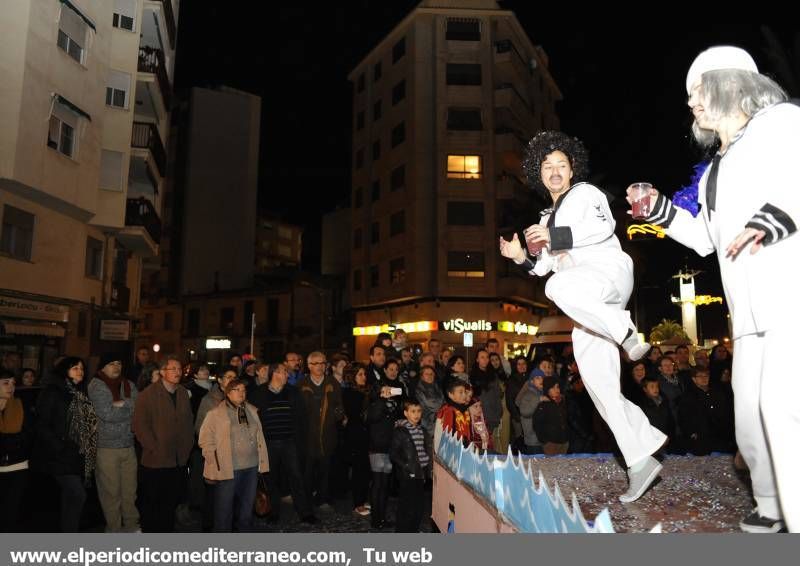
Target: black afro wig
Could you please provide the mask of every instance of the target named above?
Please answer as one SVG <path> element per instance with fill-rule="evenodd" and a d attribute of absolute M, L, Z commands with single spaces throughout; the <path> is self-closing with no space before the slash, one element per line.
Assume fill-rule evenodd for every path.
<path fill-rule="evenodd" d="M 529 186 L 546 193 L 546 189 L 541 180 L 541 165 L 547 156 L 555 151 L 561 151 L 568 157 L 573 173 L 572 184 L 584 181 L 588 178 L 589 171 L 588 160 L 588 152 L 580 140 L 558 131 L 542 131 L 530 140 L 525 150 L 522 165 Z"/>

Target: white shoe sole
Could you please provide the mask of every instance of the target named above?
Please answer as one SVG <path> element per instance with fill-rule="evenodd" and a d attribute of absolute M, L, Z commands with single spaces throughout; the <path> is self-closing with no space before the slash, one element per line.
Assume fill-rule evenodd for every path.
<path fill-rule="evenodd" d="M 758 534 L 766 534 L 777 533 L 781 531 L 784 527 L 783 521 L 777 521 L 774 525 L 770 527 L 751 525 L 749 525 L 743 522 L 739 523 L 740 529 L 744 532 Z"/>
<path fill-rule="evenodd" d="M 637 500 L 644 494 L 651 485 L 653 481 L 657 478 L 663 467 L 662 464 L 658 463 L 657 464 L 650 473 L 637 492 L 630 494 L 626 493 L 620 496 L 619 499 L 622 503 L 629 503 Z"/>
<path fill-rule="evenodd" d="M 651 344 L 647 343 L 641 343 L 643 344 L 638 344 L 631 348 L 627 353 L 629 358 L 631 362 L 637 361 L 643 358 L 652 348 Z"/>

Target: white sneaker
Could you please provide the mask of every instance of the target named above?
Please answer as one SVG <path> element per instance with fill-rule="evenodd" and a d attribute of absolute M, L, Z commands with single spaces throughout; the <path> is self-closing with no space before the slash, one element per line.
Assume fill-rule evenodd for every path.
<path fill-rule="evenodd" d="M 637 472 L 633 472 L 630 468 L 628 471 L 629 481 L 629 490 L 618 498 L 623 503 L 629 503 L 635 501 L 643 495 L 658 476 L 663 466 L 654 458 L 650 456 L 645 464 L 644 468 Z"/>

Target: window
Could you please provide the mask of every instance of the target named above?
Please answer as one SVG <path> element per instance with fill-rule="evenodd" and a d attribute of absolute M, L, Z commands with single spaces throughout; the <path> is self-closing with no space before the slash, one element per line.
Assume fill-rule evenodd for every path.
<path fill-rule="evenodd" d="M 402 80 L 394 86 L 392 90 L 392 105 L 396 105 L 404 99 L 406 95 L 406 80 Z"/>
<path fill-rule="evenodd" d="M 357 92 L 360 93 L 364 91 L 365 87 L 365 78 L 363 72 L 357 79 Z"/>
<path fill-rule="evenodd" d="M 392 55 L 392 60 L 393 64 L 398 62 L 405 54 L 406 52 L 405 37 L 403 37 L 393 46 Z"/>
<path fill-rule="evenodd" d="M 448 63 L 446 70 L 446 85 L 452 85 L 473 86 L 482 84 L 481 77 L 481 64 L 466 64 Z"/>
<path fill-rule="evenodd" d="M 479 108 L 449 108 L 447 116 L 447 129 L 455 131 L 479 131 L 483 129 L 482 125 L 481 112 Z"/>
<path fill-rule="evenodd" d="M 376 82 L 381 78 L 382 74 L 382 67 L 381 62 L 378 62 L 374 65 L 373 70 L 373 82 Z"/>
<path fill-rule="evenodd" d="M 35 215 L 8 205 L 4 205 L 3 210 L 1 244 L 0 251 L 15 258 L 30 261 L 32 257 L 32 248 Z"/>
<path fill-rule="evenodd" d="M 484 226 L 484 206 L 482 202 L 463 202 L 453 201 L 447 203 L 447 224 L 455 226 Z"/>
<path fill-rule="evenodd" d="M 356 130 L 359 131 L 363 129 L 365 124 L 365 115 L 363 111 L 361 111 L 357 113 L 356 120 Z"/>
<path fill-rule="evenodd" d="M 383 101 L 379 100 L 373 104 L 373 121 L 376 121 L 380 119 L 382 115 L 382 102 Z"/>
<path fill-rule="evenodd" d="M 66 4 L 62 4 L 58 30 L 57 45 L 72 58 L 79 63 L 83 64 L 84 60 L 84 48 L 86 41 L 88 30 L 88 26 L 85 19 L 73 9 Z"/>
<path fill-rule="evenodd" d="M 243 335 L 249 335 L 251 331 L 252 320 L 254 312 L 254 303 L 252 300 L 244 301 Z"/>
<path fill-rule="evenodd" d="M 360 291 L 362 288 L 362 270 L 356 269 L 353 273 L 353 291 Z"/>
<path fill-rule="evenodd" d="M 379 243 L 380 237 L 380 227 L 379 222 L 373 222 L 371 225 L 371 244 L 375 244 Z"/>
<path fill-rule="evenodd" d="M 405 264 L 404 259 L 403 257 L 397 258 L 390 261 L 390 280 L 391 284 L 397 284 L 402 283 L 405 279 Z"/>
<path fill-rule="evenodd" d="M 361 228 L 356 228 L 353 233 L 353 249 L 361 249 L 363 241 L 363 232 Z"/>
<path fill-rule="evenodd" d="M 200 332 L 199 333 L 200 319 L 200 310 L 195 308 L 196 309 L 189 309 L 187 315 L 187 334 L 190 336 L 198 336 Z"/>
<path fill-rule="evenodd" d="M 374 202 L 378 201 L 380 198 L 380 180 L 375 180 L 372 184 L 371 197 L 371 201 Z"/>
<path fill-rule="evenodd" d="M 396 236 L 405 232 L 405 211 L 402 210 L 391 215 L 390 220 L 390 237 Z"/>
<path fill-rule="evenodd" d="M 223 334 L 227 334 L 232 332 L 234 323 L 235 309 L 232 307 L 225 307 L 220 310 L 220 332 Z"/>
<path fill-rule="evenodd" d="M 476 19 L 458 18 L 448 18 L 447 22 L 446 37 L 447 40 L 469 41 L 480 41 L 481 37 L 480 21 Z"/>
<path fill-rule="evenodd" d="M 174 317 L 172 312 L 165 312 L 164 315 L 164 322 L 163 329 L 166 330 L 173 330 Z"/>
<path fill-rule="evenodd" d="M 380 279 L 379 274 L 379 266 L 374 265 L 370 267 L 370 286 L 373 288 L 379 286 Z"/>
<path fill-rule="evenodd" d="M 356 209 L 359 208 L 363 205 L 363 189 L 362 187 L 358 187 L 355 191 L 354 196 L 354 206 Z"/>
<path fill-rule="evenodd" d="M 391 173 L 390 190 L 394 191 L 402 189 L 405 187 L 405 165 L 401 165 L 393 169 Z"/>
<path fill-rule="evenodd" d="M 59 95 L 55 95 L 48 127 L 47 146 L 69 157 L 76 157 L 78 148 L 76 132 L 81 118 L 90 119 L 89 115 Z"/>
<path fill-rule="evenodd" d="M 448 266 L 448 277 L 475 278 L 483 278 L 485 274 L 484 252 L 458 251 L 450 251 L 447 256 Z"/>
<path fill-rule="evenodd" d="M 101 162 L 100 171 L 99 188 L 107 190 L 119 191 L 123 191 L 122 178 L 122 173 L 123 153 L 104 149 L 101 152 Z"/>
<path fill-rule="evenodd" d="M 380 157 L 381 149 L 380 140 L 376 140 L 372 145 L 372 159 L 373 161 L 377 161 Z"/>
<path fill-rule="evenodd" d="M 137 2 L 136 0 L 114 0 L 115 4 L 112 22 L 113 27 L 130 31 L 134 31 L 134 25 Z"/>
<path fill-rule="evenodd" d="M 144 316 L 143 325 L 145 330 L 154 330 L 153 323 L 153 314 L 151 313 L 146 313 Z"/>
<path fill-rule="evenodd" d="M 91 237 L 87 237 L 85 263 L 85 276 L 97 279 L 102 279 L 103 242 Z"/>
<path fill-rule="evenodd" d="M 405 126 L 404 122 L 402 122 L 396 126 L 392 129 L 391 136 L 391 144 L 392 148 L 404 142 L 406 134 L 405 131 Z"/>
<path fill-rule="evenodd" d="M 481 160 L 480 156 L 472 155 L 448 155 L 447 174 L 447 179 L 480 179 L 482 174 L 481 165 Z"/>
<path fill-rule="evenodd" d="M 356 169 L 360 169 L 363 165 L 364 159 L 364 150 L 365 149 L 361 148 L 356 151 L 355 160 L 355 167 Z"/>
<path fill-rule="evenodd" d="M 267 334 L 278 334 L 279 330 L 279 300 L 274 298 L 267 299 Z"/>

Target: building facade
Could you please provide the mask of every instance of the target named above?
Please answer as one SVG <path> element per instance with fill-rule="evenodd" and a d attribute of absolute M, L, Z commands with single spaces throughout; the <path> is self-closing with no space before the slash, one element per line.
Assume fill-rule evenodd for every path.
<path fill-rule="evenodd" d="M 0 24 L 0 118 L 4 125 L 0 133 L 0 221 L 3 227 L 0 248 L 0 350 L 21 352 L 25 364 L 41 372 L 49 368 L 52 360 L 62 353 L 90 357 L 111 349 L 130 353 L 135 331 L 131 321 L 138 308 L 141 282 L 148 260 L 158 255 L 161 232 L 161 194 L 166 174 L 164 142 L 168 135 L 179 1 L 175 0 L 55 0 L 5 3 Z"/>
<path fill-rule="evenodd" d="M 501 9 L 495 1 L 454 0 L 445 2 L 424 1 L 399 24 L 349 74 L 353 87 L 353 129 L 351 267 L 347 278 L 355 315 L 356 357 L 364 360 L 377 328 L 432 321 L 439 323 L 413 326 L 410 341 L 422 344 L 434 336 L 453 348 L 463 348 L 463 336 L 438 322 L 461 320 L 476 322 L 474 341 L 477 345 L 496 335 L 510 356 L 532 339 L 528 331 L 548 308 L 540 281 L 531 279 L 498 254 L 498 236 L 508 236 L 537 221 L 530 193 L 522 180 L 521 161 L 524 144 L 540 130 L 559 128 L 554 104 L 562 95 L 549 72 L 546 53 L 531 42 L 512 12 Z M 525 334 L 502 330 L 522 325 L 526 328 Z"/>

